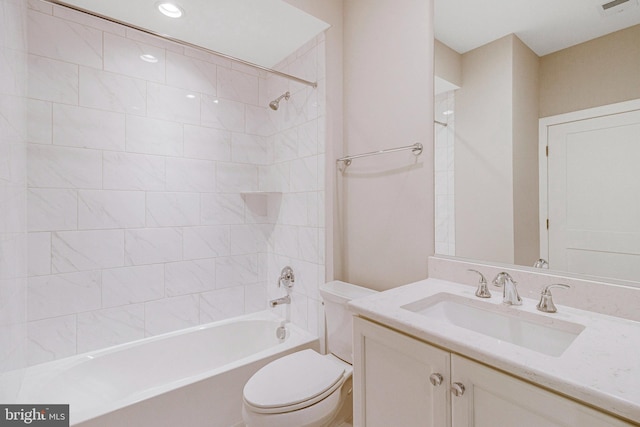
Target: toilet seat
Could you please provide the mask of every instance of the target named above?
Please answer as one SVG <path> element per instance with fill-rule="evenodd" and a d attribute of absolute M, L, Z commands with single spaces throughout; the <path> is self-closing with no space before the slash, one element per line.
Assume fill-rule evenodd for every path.
<path fill-rule="evenodd" d="M 323 356 L 312 350 L 304 350 L 283 357 L 265 366 L 255 373 L 246 384 L 243 392 L 245 404 L 249 407 L 252 412 L 269 414 L 282 413 L 303 409 L 315 404 L 329 396 L 341 386 L 350 373 L 344 365 L 329 357 Z"/>

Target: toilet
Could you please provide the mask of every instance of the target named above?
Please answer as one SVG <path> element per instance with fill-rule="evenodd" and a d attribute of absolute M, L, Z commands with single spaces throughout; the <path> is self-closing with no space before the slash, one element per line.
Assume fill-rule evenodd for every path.
<path fill-rule="evenodd" d="M 243 391 L 243 419 L 247 427 L 323 427 L 344 418 L 350 418 L 352 413 L 352 349 L 352 317 L 346 305 L 350 300 L 370 295 L 377 291 L 338 281 L 333 281 L 320 286 L 320 293 L 324 302 L 327 344 L 329 354 L 323 355 L 308 349 L 285 356 L 266 365 L 253 375 L 246 384 Z"/>

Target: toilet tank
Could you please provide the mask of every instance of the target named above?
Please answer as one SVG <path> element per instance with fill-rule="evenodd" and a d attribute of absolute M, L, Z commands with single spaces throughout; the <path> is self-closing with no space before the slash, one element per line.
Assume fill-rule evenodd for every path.
<path fill-rule="evenodd" d="M 376 291 L 355 285 L 339 281 L 333 281 L 319 286 L 319 290 L 323 300 L 326 319 L 326 332 L 328 351 L 346 362 L 352 364 L 353 360 L 352 313 L 348 310 L 347 305 L 349 301 L 376 293 Z"/>

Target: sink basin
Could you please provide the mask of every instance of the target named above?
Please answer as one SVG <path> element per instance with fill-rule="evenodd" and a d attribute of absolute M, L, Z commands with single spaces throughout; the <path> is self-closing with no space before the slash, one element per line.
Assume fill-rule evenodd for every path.
<path fill-rule="evenodd" d="M 469 298 L 447 293 L 441 293 L 400 307 L 438 322 L 443 322 L 478 333 L 541 353 L 558 358 L 584 329 L 583 325 L 555 319 L 550 316 L 538 315 L 516 309 L 512 307 L 473 300 Z"/>

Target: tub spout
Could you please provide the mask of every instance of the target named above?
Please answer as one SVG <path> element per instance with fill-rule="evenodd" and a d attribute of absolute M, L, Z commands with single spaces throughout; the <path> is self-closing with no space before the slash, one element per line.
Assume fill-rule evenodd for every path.
<path fill-rule="evenodd" d="M 270 306 L 272 307 L 276 307 L 277 305 L 286 304 L 290 304 L 291 302 L 291 300 L 290 295 L 286 295 L 286 296 L 269 301 Z"/>

